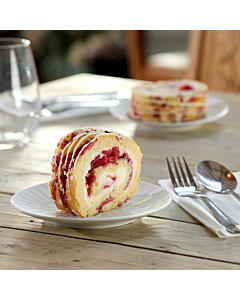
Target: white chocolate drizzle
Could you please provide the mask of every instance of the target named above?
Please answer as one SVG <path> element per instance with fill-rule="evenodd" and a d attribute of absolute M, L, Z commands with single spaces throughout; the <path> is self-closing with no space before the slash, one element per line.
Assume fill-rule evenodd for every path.
<path fill-rule="evenodd" d="M 134 207 L 145 203 L 151 199 L 151 197 L 149 197 L 145 199 L 132 204 L 129 206 Z"/>

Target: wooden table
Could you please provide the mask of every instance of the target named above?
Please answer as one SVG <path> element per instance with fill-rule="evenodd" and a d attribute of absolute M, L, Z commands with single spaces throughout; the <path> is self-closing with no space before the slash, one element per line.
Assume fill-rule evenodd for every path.
<path fill-rule="evenodd" d="M 13 194 L 23 189 L 36 184 L 47 182 L 49 178 L 51 158 L 58 141 L 64 134 L 74 129 L 89 126 L 114 129 L 133 138 L 141 148 L 144 157 L 141 175 L 141 180 L 157 184 L 159 179 L 168 178 L 165 162 L 165 156 L 185 156 L 193 172 L 197 162 L 206 159 L 211 159 L 219 161 L 234 171 L 240 170 L 240 137 L 239 118 L 240 96 L 236 94 L 211 92 L 225 100 L 230 106 L 229 114 L 218 121 L 207 124 L 195 130 L 175 133 L 158 132 L 152 133 L 141 130 L 133 123 L 119 121 L 107 113 L 86 117 L 78 117 L 59 122 L 41 124 L 34 134 L 28 146 L 20 149 L 0 152 L 0 269 L 101 269 L 143 269 L 171 270 L 182 269 L 240 269 L 240 238 L 233 238 L 221 239 L 173 202 L 166 208 L 150 216 L 142 218 L 128 225 L 107 229 L 88 230 L 63 228 L 41 220 L 20 213 L 11 206 L 10 201 Z M 40 85 L 41 97 L 82 92 L 97 92 L 109 90 L 128 91 L 137 83 L 133 80 L 93 75 L 89 74 L 81 74 Z"/>

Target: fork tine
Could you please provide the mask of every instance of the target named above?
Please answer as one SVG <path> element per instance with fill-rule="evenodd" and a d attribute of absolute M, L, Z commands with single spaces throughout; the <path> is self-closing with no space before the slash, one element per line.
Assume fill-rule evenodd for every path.
<path fill-rule="evenodd" d="M 171 180 L 173 187 L 178 187 L 178 184 L 177 184 L 173 173 L 168 159 L 166 156 L 167 165 L 169 176 Z"/>
<path fill-rule="evenodd" d="M 182 167 L 181 163 L 179 159 L 179 157 L 177 157 L 178 162 L 182 176 L 182 178 L 184 182 L 185 186 L 189 186 L 189 184 L 186 177 Z"/>
<path fill-rule="evenodd" d="M 179 186 L 183 187 L 184 185 L 179 174 L 175 161 L 173 157 L 172 158 L 173 162 L 176 174 L 179 184 Z"/>
<path fill-rule="evenodd" d="M 185 166 L 188 176 L 189 180 L 191 185 L 195 186 L 197 189 L 197 186 L 190 171 L 186 162 L 185 158 L 183 156 L 183 159 Z"/>

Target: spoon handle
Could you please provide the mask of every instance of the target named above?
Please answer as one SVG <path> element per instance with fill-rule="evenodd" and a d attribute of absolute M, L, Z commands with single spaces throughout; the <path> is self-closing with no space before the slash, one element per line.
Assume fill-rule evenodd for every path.
<path fill-rule="evenodd" d="M 233 233 L 240 233 L 240 228 L 239 224 L 222 211 L 208 198 L 204 195 L 197 195 L 197 197 L 201 199 L 203 202 L 209 209 L 213 214 L 220 224 L 224 226 L 228 232 Z"/>
<path fill-rule="evenodd" d="M 239 202 L 240 200 L 240 196 L 237 192 L 233 190 L 229 190 L 229 193 L 235 197 Z"/>

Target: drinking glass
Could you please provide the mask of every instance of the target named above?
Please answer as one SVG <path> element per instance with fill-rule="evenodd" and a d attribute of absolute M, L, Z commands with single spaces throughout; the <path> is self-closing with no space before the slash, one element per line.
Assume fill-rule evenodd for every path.
<path fill-rule="evenodd" d="M 28 144 L 31 136 L 39 124 L 40 117 L 41 103 L 39 97 L 39 82 L 33 55 L 31 48 L 31 43 L 29 40 L 18 38 L 0 38 L 0 150 L 10 149 Z"/>

